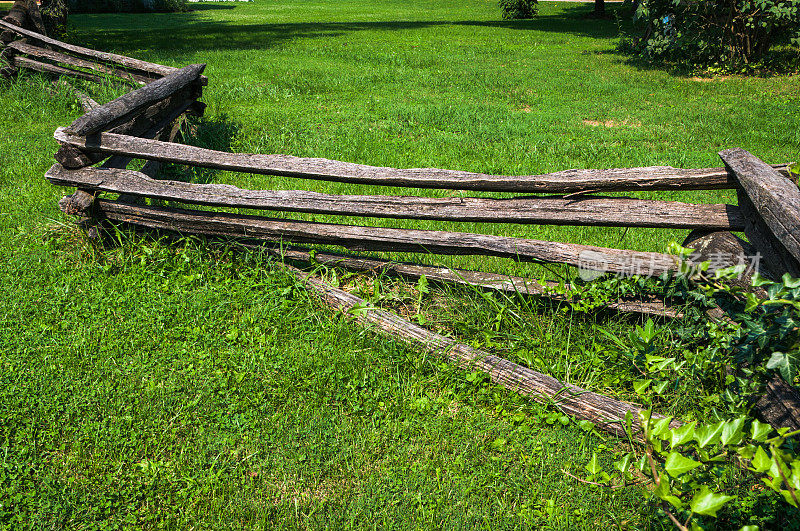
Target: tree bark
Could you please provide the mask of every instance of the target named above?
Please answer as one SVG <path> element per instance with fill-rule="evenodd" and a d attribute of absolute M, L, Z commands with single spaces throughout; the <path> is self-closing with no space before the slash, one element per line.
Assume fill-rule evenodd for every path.
<path fill-rule="evenodd" d="M 596 192 L 660 190 L 724 189 L 735 188 L 736 184 L 725 169 L 679 169 L 667 167 L 629 168 L 601 170 L 567 170 L 543 175 L 505 176 L 429 168 L 400 169 L 370 166 L 317 158 L 302 158 L 285 155 L 246 154 L 222 152 L 199 147 L 132 138 L 108 133 L 97 134 L 90 139 L 60 127 L 53 136 L 60 142 L 83 149 L 111 154 L 125 154 L 144 159 L 240 172 L 359 184 L 405 187 L 499 192 L 584 194 Z"/>
<path fill-rule="evenodd" d="M 49 172 L 48 176 L 53 184 L 64 186 L 76 186 L 103 192 L 122 193 L 186 203 L 214 206 L 334 215 L 405 219 L 441 220 L 446 221 L 595 226 L 621 226 L 693 228 L 742 230 L 743 224 L 736 208 L 731 205 L 702 205 L 612 197 L 585 196 L 571 199 L 549 197 L 481 198 L 429 198 L 409 196 L 354 196 L 325 194 L 300 190 L 244 190 L 231 185 L 186 183 L 178 181 L 155 181 L 132 170 L 104 170 L 96 168 L 84 168 L 71 171 L 60 169 Z"/>

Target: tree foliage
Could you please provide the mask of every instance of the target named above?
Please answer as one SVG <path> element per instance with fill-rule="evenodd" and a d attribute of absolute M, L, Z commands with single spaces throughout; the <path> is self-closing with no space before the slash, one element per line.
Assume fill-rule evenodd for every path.
<path fill-rule="evenodd" d="M 530 19 L 534 17 L 538 11 L 538 0 L 500 0 L 500 4 L 503 19 L 507 20 L 520 19 Z"/>
<path fill-rule="evenodd" d="M 763 60 L 776 45 L 787 44 L 800 45 L 800 0 L 641 0 L 635 15 L 643 35 L 635 44 L 638 51 L 650 60 L 663 60 L 703 66 L 715 66 L 729 71 L 740 70 Z"/>

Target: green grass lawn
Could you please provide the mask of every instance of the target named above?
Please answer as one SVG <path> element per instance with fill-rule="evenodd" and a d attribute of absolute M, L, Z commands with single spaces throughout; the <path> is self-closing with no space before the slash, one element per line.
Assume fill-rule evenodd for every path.
<path fill-rule="evenodd" d="M 662 528 L 662 522 L 636 489 L 602 490 L 566 477 L 562 469 L 579 473 L 598 445 L 619 446 L 552 417 L 551 412 L 329 314 L 286 274 L 257 255 L 234 255 L 193 240 L 181 247 L 123 234 L 120 246 L 102 253 L 88 247 L 55 205 L 64 192 L 42 179 L 57 147 L 51 132 L 80 115 L 79 106 L 61 89 L 50 95 L 41 79 L 27 78 L 0 85 L 0 382 L 0 527 L 322 527 L 433 527 Z M 208 62 L 207 112 L 190 141 L 219 149 L 319 157 L 398 167 L 438 167 L 509 174 L 538 173 L 563 169 L 658 165 L 690 167 L 719 166 L 717 150 L 740 145 L 769 162 L 797 160 L 800 154 L 800 77 L 692 79 L 635 67 L 616 52 L 617 24 L 579 19 L 591 5 L 542 3 L 539 19 L 504 23 L 495 2 L 319 0 L 258 0 L 253 3 L 202 4 L 186 14 L 73 16 L 70 41 L 175 66 Z M 588 388 L 630 398 L 633 369 L 613 357 L 601 328 L 622 334 L 631 322 L 608 315 L 583 316 L 568 309 L 500 300 L 517 318 L 471 292 L 438 289 L 424 302 L 434 328 Z M 680 231 L 429 223 L 413 224 L 658 251 L 686 235 Z M 173 176 L 253 187 L 298 188 L 341 193 L 399 193 L 395 190 L 215 172 L 188 174 L 172 167 Z M 508 272 L 541 273 L 540 269 L 495 259 L 448 257 L 427 261 Z M 736 200 L 729 192 L 648 193 L 639 196 L 712 202 Z M 657 406 L 691 416 L 700 411 L 688 396 Z M 122 88 L 93 89 L 98 100 L 108 101 Z M 403 298 L 410 288 L 388 282 L 381 286 Z M 722 522 L 747 523 L 729 510 Z M 412 223 L 366 220 L 370 223 L 408 226 Z M 349 278 L 365 292 L 371 283 Z"/>

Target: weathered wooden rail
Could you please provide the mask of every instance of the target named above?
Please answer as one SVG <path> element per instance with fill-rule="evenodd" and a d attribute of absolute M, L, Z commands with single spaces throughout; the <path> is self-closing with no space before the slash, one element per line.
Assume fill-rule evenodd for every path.
<path fill-rule="evenodd" d="M 558 263 L 620 274 L 659 275 L 679 270 L 679 259 L 666 254 L 517 238 L 499 235 L 311 222 L 207 209 L 213 207 L 370 218 L 483 222 L 492 223 L 681 228 L 692 230 L 691 241 L 702 245 L 701 260 L 714 252 L 714 242 L 724 241 L 727 250 L 746 252 L 751 244 L 764 257 L 763 272 L 776 276 L 800 273 L 800 191 L 782 172 L 784 167 L 767 165 L 740 148 L 719 153 L 726 167 L 695 169 L 660 167 L 564 171 L 541 175 L 509 176 L 427 168 L 399 169 L 281 155 L 228 153 L 175 143 L 179 120 L 186 113 L 202 114 L 203 65 L 173 68 L 66 44 L 26 27 L 18 9 L 14 18 L 0 21 L 4 75 L 13 75 L 20 69 L 93 81 L 112 79 L 138 87 L 103 106 L 78 93 L 86 113 L 54 133 L 61 146 L 46 177 L 54 184 L 77 189 L 59 203 L 63 211 L 95 222 L 122 222 L 141 227 L 251 241 L 336 245 L 351 250 L 429 252 L 443 254 L 481 254 L 542 263 Z M 421 344 L 461 365 L 482 368 L 496 381 L 519 392 L 558 401 L 570 413 L 599 423 L 607 431 L 618 434 L 626 412 L 639 410 L 637 406 L 568 386 L 547 376 L 442 338 L 377 308 L 357 317 L 404 340 Z M 511 197 L 419 197 L 387 193 L 383 195 L 334 195 L 301 190 L 247 190 L 227 185 L 189 183 L 157 179 L 160 162 L 180 165 L 313 180 L 388 187 L 524 194 Z M 360 270 L 379 269 L 414 278 L 424 275 L 432 279 L 537 296 L 558 297 L 539 284 L 518 277 L 404 264 L 375 259 L 322 253 L 316 260 Z M 593 195 L 602 192 L 736 189 L 740 204 L 700 204 Z M 345 309 L 363 302 L 300 271 L 291 270 L 331 307 Z M 678 313 L 657 301 L 619 301 L 608 304 L 614 309 L 673 317 Z M 289 250 L 289 258 L 311 260 L 309 252 Z M 147 161 L 138 172 L 126 167 L 134 158 Z M 749 244 L 731 234 L 742 231 L 748 236 Z M 168 201 L 167 206 L 148 204 L 147 200 Z"/>

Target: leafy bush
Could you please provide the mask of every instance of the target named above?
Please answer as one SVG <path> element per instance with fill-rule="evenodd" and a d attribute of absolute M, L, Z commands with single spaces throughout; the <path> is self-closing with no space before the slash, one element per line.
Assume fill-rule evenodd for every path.
<path fill-rule="evenodd" d="M 187 10 L 187 0 L 69 0 L 70 11 L 77 13 L 125 12 L 145 12 L 149 11 L 168 12 L 178 12 Z"/>
<path fill-rule="evenodd" d="M 538 4 L 537 0 L 500 0 L 500 5 L 502 12 L 502 16 L 504 20 L 523 19 L 530 19 L 534 17 L 538 10 Z"/>
<path fill-rule="evenodd" d="M 787 44 L 800 45 L 800 0 L 641 0 L 635 16 L 643 36 L 634 43 L 636 50 L 650 60 L 672 61 L 728 70 L 740 70 L 765 59 L 774 45 Z"/>
<path fill-rule="evenodd" d="M 637 418 L 626 416 L 626 432 L 633 440 L 633 427 L 640 425 L 645 447 L 632 444 L 629 452 L 618 453 L 612 468 L 604 467 L 597 452 L 581 472 L 589 474 L 577 480 L 611 488 L 641 484 L 642 475 L 655 486 L 645 492 L 677 529 L 706 528 L 721 510 L 718 528 L 756 529 L 760 523 L 769 528 L 799 528 L 788 524 L 800 521 L 800 458 L 799 431 L 772 428 L 754 417 L 753 398 L 762 394 L 767 380 L 779 374 L 790 386 L 798 387 L 800 366 L 800 280 L 784 275 L 777 283 L 756 275 L 752 283 L 764 289 L 765 299 L 727 283 L 741 272 L 742 267 L 716 271 L 710 278 L 703 266 L 687 273 L 698 283 L 694 287 L 683 278 L 676 279 L 676 291 L 696 309 L 719 304 L 731 320 L 710 320 L 703 311 L 685 315 L 683 325 L 671 336 L 668 348 L 655 340 L 670 333 L 668 327 L 660 328 L 651 320 L 631 331 L 627 342 L 600 329 L 628 354 L 643 377 L 632 384 L 642 403 L 669 407 L 675 403 L 670 390 L 704 395 L 710 400 L 708 410 L 675 427 L 670 425 L 672 417 L 654 418 L 648 409 Z M 773 501 L 773 510 L 755 511 L 754 507 Z M 682 257 L 692 250 L 677 248 Z"/>

